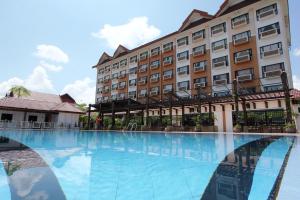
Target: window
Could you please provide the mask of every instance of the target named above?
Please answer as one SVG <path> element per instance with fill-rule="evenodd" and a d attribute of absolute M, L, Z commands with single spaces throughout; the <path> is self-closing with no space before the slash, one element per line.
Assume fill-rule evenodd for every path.
<path fill-rule="evenodd" d="M 147 82 L 147 76 L 143 76 L 145 77 L 141 77 L 139 80 L 139 84 L 146 84 Z"/>
<path fill-rule="evenodd" d="M 200 87 L 205 87 L 207 83 L 207 78 L 205 77 L 200 77 L 202 78 L 198 78 L 194 79 L 194 88 L 196 89 Z"/>
<path fill-rule="evenodd" d="M 1 116 L 1 121 L 12 121 L 13 117 L 13 115 L 11 114 L 3 113 Z"/>
<path fill-rule="evenodd" d="M 160 54 L 160 47 L 157 47 L 151 50 L 151 56 L 155 56 Z"/>
<path fill-rule="evenodd" d="M 277 5 L 278 4 L 272 4 L 274 5 L 267 6 L 256 11 L 257 16 L 257 20 L 259 21 L 269 16 L 277 15 L 278 14 Z"/>
<path fill-rule="evenodd" d="M 118 79 L 118 73 L 114 73 L 113 75 L 112 73 L 112 79 Z"/>
<path fill-rule="evenodd" d="M 111 99 L 114 100 L 118 99 L 117 98 L 117 94 L 113 94 L 112 96 L 111 94 Z"/>
<path fill-rule="evenodd" d="M 252 57 L 252 50 L 250 49 L 248 49 L 246 50 L 234 53 L 234 62 L 236 63 L 240 63 L 250 61 Z"/>
<path fill-rule="evenodd" d="M 164 80 L 169 79 L 171 79 L 173 75 L 173 70 L 166 70 L 168 71 L 164 71 L 163 74 L 163 78 Z"/>
<path fill-rule="evenodd" d="M 112 89 L 113 90 L 117 90 L 118 88 L 118 84 L 116 83 L 117 84 L 112 84 L 111 90 Z"/>
<path fill-rule="evenodd" d="M 108 76 L 107 74 L 104 78 L 104 82 L 108 82 L 110 78 L 109 74 Z"/>
<path fill-rule="evenodd" d="M 151 82 L 158 82 L 159 80 L 160 74 L 158 73 L 154 73 L 156 74 L 151 74 L 150 79 Z"/>
<path fill-rule="evenodd" d="M 247 32 L 238 33 L 240 34 L 233 35 L 233 41 L 234 45 L 238 45 L 243 44 L 248 42 L 250 37 L 251 37 L 251 32 L 249 31 L 245 31 Z"/>
<path fill-rule="evenodd" d="M 104 69 L 99 69 L 98 72 L 98 74 L 103 74 L 104 73 Z"/>
<path fill-rule="evenodd" d="M 119 78 L 123 78 L 126 77 L 126 70 L 122 70 L 124 71 L 120 71 Z"/>
<path fill-rule="evenodd" d="M 223 49 L 227 49 L 227 39 L 222 39 L 224 40 L 217 41 L 212 43 L 212 47 L 213 51 L 215 51 Z"/>
<path fill-rule="evenodd" d="M 188 74 L 189 74 L 189 66 L 187 66 L 189 65 L 177 68 L 177 71 L 179 75 Z"/>
<path fill-rule="evenodd" d="M 229 73 L 225 73 L 227 74 L 222 74 L 213 76 L 214 85 L 221 85 L 228 84 L 229 82 Z"/>
<path fill-rule="evenodd" d="M 171 43 L 164 44 L 163 47 L 164 52 L 167 52 L 173 50 L 173 42 L 169 42 Z"/>
<path fill-rule="evenodd" d="M 276 23 L 262 27 L 258 29 L 258 33 L 259 39 L 265 38 L 271 36 L 280 34 L 280 27 L 278 22 Z"/>
<path fill-rule="evenodd" d="M 222 91 L 220 92 L 215 92 L 214 95 L 216 97 L 225 97 L 230 95 L 230 91 Z"/>
<path fill-rule="evenodd" d="M 172 64 L 173 60 L 173 57 L 171 56 L 167 56 L 169 57 L 165 57 L 164 56 L 163 61 L 164 66 Z"/>
<path fill-rule="evenodd" d="M 238 90 L 238 94 L 242 95 L 251 94 L 255 94 L 256 92 L 256 88 L 254 87 L 250 87 L 246 88 L 241 88 Z"/>
<path fill-rule="evenodd" d="M 205 37 L 205 29 L 192 33 L 192 40 L 194 41 L 200 39 L 204 39 Z"/>
<path fill-rule="evenodd" d="M 139 93 L 140 98 L 141 97 L 145 97 L 147 93 L 147 89 L 141 89 Z"/>
<path fill-rule="evenodd" d="M 278 107 L 282 107 L 282 105 L 281 100 L 278 100 L 277 103 L 278 103 Z"/>
<path fill-rule="evenodd" d="M 128 97 L 131 98 L 136 98 L 136 91 L 132 91 L 128 92 Z"/>
<path fill-rule="evenodd" d="M 196 56 L 205 54 L 206 49 L 205 46 L 206 45 L 201 45 L 203 46 L 200 46 L 193 48 L 192 52 L 193 50 L 193 56 Z"/>
<path fill-rule="evenodd" d="M 197 62 L 193 64 L 193 68 L 194 72 L 203 71 L 205 71 L 207 65 L 207 61 L 199 61 L 201 62 Z"/>
<path fill-rule="evenodd" d="M 137 56 L 134 56 L 130 58 L 130 63 L 136 63 L 137 61 Z"/>
<path fill-rule="evenodd" d="M 167 93 L 173 90 L 173 85 L 171 84 L 166 84 L 168 85 L 164 85 L 163 88 L 163 92 L 166 93 Z"/>
<path fill-rule="evenodd" d="M 36 122 L 38 118 L 36 115 L 29 115 L 28 117 L 28 121 L 31 122 Z"/>
<path fill-rule="evenodd" d="M 253 109 L 256 109 L 256 103 L 254 102 L 252 103 Z"/>
<path fill-rule="evenodd" d="M 152 87 L 150 90 L 150 94 L 151 96 L 155 96 L 159 94 L 160 89 L 159 86 L 155 86 L 157 87 Z"/>
<path fill-rule="evenodd" d="M 110 66 L 106 66 L 105 68 L 105 72 L 109 72 L 110 70 Z"/>
<path fill-rule="evenodd" d="M 120 61 L 120 67 L 123 67 L 127 65 L 127 59 L 124 59 Z"/>
<path fill-rule="evenodd" d="M 177 60 L 180 61 L 189 59 L 189 51 L 183 51 L 185 52 L 178 53 L 177 56 Z"/>
<path fill-rule="evenodd" d="M 148 51 L 141 53 L 140 56 L 140 60 L 144 60 L 148 58 Z"/>
<path fill-rule="evenodd" d="M 265 108 L 268 108 L 269 106 L 267 101 L 263 102 L 265 103 Z"/>
<path fill-rule="evenodd" d="M 112 70 L 115 70 L 119 68 L 119 63 L 114 63 L 112 67 Z"/>
<path fill-rule="evenodd" d="M 177 40 L 177 46 L 179 47 L 184 45 L 188 45 L 188 36 L 181 38 Z"/>
<path fill-rule="evenodd" d="M 241 26 L 244 25 L 249 24 L 249 14 L 247 13 L 248 14 L 244 14 L 239 16 L 232 19 L 231 22 L 232 28 L 236 28 Z"/>
<path fill-rule="evenodd" d="M 228 58 L 227 56 L 223 56 L 223 57 L 216 58 L 212 60 L 213 66 L 215 68 L 219 67 L 223 67 L 228 66 Z"/>
<path fill-rule="evenodd" d="M 226 22 L 223 23 L 212 27 L 211 28 L 211 34 L 212 36 L 223 32 L 224 34 L 226 31 Z"/>
<path fill-rule="evenodd" d="M 147 72 L 148 65 L 146 64 L 142 65 L 139 67 L 139 72 Z"/>
<path fill-rule="evenodd" d="M 177 84 L 178 88 L 179 91 L 188 90 L 189 90 L 189 81 L 182 81 L 184 82 L 180 82 Z"/>
<path fill-rule="evenodd" d="M 97 82 L 98 84 L 103 83 L 103 78 L 98 78 Z"/>
<path fill-rule="evenodd" d="M 282 43 L 280 42 L 278 43 L 272 44 L 261 47 L 260 46 L 260 50 L 261 58 L 262 58 L 278 55 L 282 55 L 283 53 L 282 47 Z"/>
<path fill-rule="evenodd" d="M 130 68 L 129 70 L 129 74 L 136 74 L 137 72 L 137 67 L 133 67 L 135 68 Z"/>
<path fill-rule="evenodd" d="M 136 86 L 136 79 L 132 79 L 130 80 L 129 81 L 129 86 Z"/>
<path fill-rule="evenodd" d="M 152 61 L 150 65 L 150 67 L 151 69 L 155 69 L 159 68 L 160 64 L 160 60 L 155 60 L 157 61 Z"/>
<path fill-rule="evenodd" d="M 282 84 L 273 84 L 275 85 L 270 85 L 264 86 L 264 91 L 267 92 L 278 91 L 283 89 L 283 88 Z"/>
<path fill-rule="evenodd" d="M 276 63 L 278 64 L 274 64 L 265 66 L 262 67 L 262 72 L 264 73 L 262 73 L 264 78 L 276 77 L 280 77 L 282 72 L 283 71 L 285 70 L 284 63 Z"/>
<path fill-rule="evenodd" d="M 237 79 L 237 81 L 241 82 L 253 80 L 253 70 L 251 67 L 250 69 L 246 69 L 237 71 L 235 72 L 235 76 Z"/>
<path fill-rule="evenodd" d="M 118 100 L 125 99 L 125 93 L 119 93 L 117 97 Z"/>
<path fill-rule="evenodd" d="M 122 82 L 120 82 L 119 85 L 119 89 L 124 89 L 126 86 L 126 82 L 124 81 Z"/>

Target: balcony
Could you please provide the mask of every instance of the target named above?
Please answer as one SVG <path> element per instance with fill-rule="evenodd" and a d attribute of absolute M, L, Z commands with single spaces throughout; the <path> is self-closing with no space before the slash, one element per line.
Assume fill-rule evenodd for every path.
<path fill-rule="evenodd" d="M 119 85 L 118 89 L 120 89 L 121 90 L 126 88 L 126 85 Z"/>
<path fill-rule="evenodd" d="M 220 28 L 216 28 L 212 30 L 212 35 L 216 35 L 221 33 L 224 32 L 224 28 L 222 27 L 218 27 Z"/>
<path fill-rule="evenodd" d="M 157 96 L 159 93 L 157 90 L 155 91 L 150 91 L 150 96 Z"/>
<path fill-rule="evenodd" d="M 163 89 L 163 94 L 167 94 L 171 92 L 173 90 L 170 88 L 165 88 L 167 89 Z"/>
<path fill-rule="evenodd" d="M 203 66 L 194 66 L 194 72 L 201 72 L 205 71 L 205 65 L 201 65 Z"/>
<path fill-rule="evenodd" d="M 108 83 L 110 79 L 109 78 L 105 78 L 103 81 L 103 83 Z"/>
<path fill-rule="evenodd" d="M 151 83 L 154 83 L 159 81 L 159 77 L 152 77 L 150 80 Z"/>
<path fill-rule="evenodd" d="M 242 17 L 237 20 L 233 22 L 232 23 L 232 28 L 235 28 L 233 29 L 238 28 L 240 27 L 248 24 L 248 20 L 246 16 L 244 16 Z"/>
<path fill-rule="evenodd" d="M 147 72 L 147 68 L 140 68 L 139 71 L 141 73 Z"/>
<path fill-rule="evenodd" d="M 145 85 L 146 84 L 146 80 L 139 80 L 138 83 L 140 85 Z"/>
<path fill-rule="evenodd" d="M 205 54 L 205 50 L 203 49 L 195 51 L 192 53 L 193 57 L 201 56 Z"/>
<path fill-rule="evenodd" d="M 204 39 L 204 34 L 198 34 L 200 35 L 196 35 L 192 36 L 193 43 L 194 42 L 199 41 Z"/>
<path fill-rule="evenodd" d="M 176 59 L 179 61 L 188 60 L 188 56 L 181 56 Z"/>
<path fill-rule="evenodd" d="M 226 67 L 226 61 L 219 61 L 221 62 L 217 62 L 213 63 L 213 67 L 216 68 Z"/>
<path fill-rule="evenodd" d="M 267 30 L 260 33 L 260 38 L 263 39 L 271 37 L 277 35 L 278 33 L 276 28 L 272 28 L 274 29 Z"/>
<path fill-rule="evenodd" d="M 186 70 L 180 70 L 182 71 L 178 71 L 178 75 L 183 75 L 188 74 L 188 71 Z"/>
<path fill-rule="evenodd" d="M 253 80 L 253 75 L 251 74 L 244 74 L 246 75 L 241 75 L 237 76 L 237 81 L 240 82 L 244 82 Z"/>
<path fill-rule="evenodd" d="M 164 60 L 163 62 L 163 66 L 168 66 L 172 64 L 172 60 Z"/>
<path fill-rule="evenodd" d="M 180 47 L 186 45 L 187 45 L 187 41 L 185 40 L 181 41 L 179 41 L 177 42 L 177 46 Z"/>
<path fill-rule="evenodd" d="M 217 86 L 222 86 L 227 85 L 227 79 L 221 79 L 219 80 L 214 80 L 214 85 Z"/>
<path fill-rule="evenodd" d="M 126 74 L 119 74 L 118 78 L 121 79 L 126 77 Z"/>
<path fill-rule="evenodd" d="M 271 17 L 276 15 L 276 9 L 273 7 L 269 7 L 269 9 L 265 9 L 267 10 L 261 12 L 257 14 L 257 18 L 260 20 L 265 19 L 263 18 Z"/>
<path fill-rule="evenodd" d="M 166 45 L 163 49 L 164 52 L 168 52 L 172 50 L 173 50 L 173 46 L 171 45 L 167 46 Z"/>
<path fill-rule="evenodd" d="M 153 51 L 151 53 L 151 57 L 153 57 L 159 55 L 160 51 L 158 50 Z"/>
<path fill-rule="evenodd" d="M 160 65 L 159 63 L 155 63 L 150 65 L 150 69 L 153 70 L 158 69 Z"/>
<path fill-rule="evenodd" d="M 278 48 L 277 49 L 265 51 L 262 53 L 263 58 L 267 58 L 271 57 L 278 56 L 281 54 L 281 50 L 282 49 Z"/>
<path fill-rule="evenodd" d="M 140 57 L 140 61 L 143 61 L 147 59 L 148 57 L 148 55 L 141 55 Z"/>
<path fill-rule="evenodd" d="M 188 87 L 186 86 L 179 86 L 178 89 L 180 91 L 187 91 L 188 89 Z"/>
<path fill-rule="evenodd" d="M 202 82 L 200 83 L 194 83 L 194 87 L 195 89 L 202 88 L 206 87 L 206 82 Z"/>
<path fill-rule="evenodd" d="M 111 91 L 107 88 L 103 90 L 103 93 L 106 94 L 110 92 Z"/>

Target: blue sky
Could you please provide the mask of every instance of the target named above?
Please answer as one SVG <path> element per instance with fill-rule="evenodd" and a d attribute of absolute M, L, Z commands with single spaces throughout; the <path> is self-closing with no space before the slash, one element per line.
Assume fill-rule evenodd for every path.
<path fill-rule="evenodd" d="M 199 9 L 214 14 L 224 0 L 154 0 L 150 1 L 128 0 L 111 0 L 107 1 L 97 0 L 80 1 L 76 0 L 29 0 L 24 1 L 10 0 L 2 0 L 0 8 L 0 22 L 1 26 L 0 37 L 0 97 L 14 84 L 22 84 L 30 89 L 59 94 L 67 91 L 79 101 L 92 102 L 94 98 L 96 73 L 91 67 L 96 63 L 103 51 L 112 53 L 114 44 L 120 41 L 126 41 L 130 46 L 165 35 L 178 29 L 183 21 L 193 9 Z M 300 62 L 300 50 L 299 26 L 300 14 L 298 10 L 300 1 L 296 0 L 290 0 L 290 11 L 292 38 L 291 58 L 293 71 L 295 76 L 295 86 L 300 87 L 300 70 L 298 66 Z M 137 32 L 144 33 L 141 40 L 136 38 L 141 36 Z M 126 38 L 133 33 L 134 37 Z M 112 32 L 119 32 L 113 35 Z"/>

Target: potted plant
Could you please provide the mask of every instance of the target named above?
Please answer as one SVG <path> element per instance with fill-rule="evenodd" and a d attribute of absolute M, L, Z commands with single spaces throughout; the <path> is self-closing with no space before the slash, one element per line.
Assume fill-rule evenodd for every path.
<path fill-rule="evenodd" d="M 233 129 L 233 132 L 237 133 L 241 132 L 242 127 L 241 126 L 240 124 L 236 124 Z"/>
<path fill-rule="evenodd" d="M 297 129 L 296 131 L 296 127 L 295 123 L 288 122 L 285 126 L 285 128 L 284 126 L 285 132 L 290 133 L 296 133 Z"/>

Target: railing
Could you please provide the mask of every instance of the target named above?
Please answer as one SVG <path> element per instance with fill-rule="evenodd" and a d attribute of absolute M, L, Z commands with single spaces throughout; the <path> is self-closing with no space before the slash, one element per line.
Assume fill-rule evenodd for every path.
<path fill-rule="evenodd" d="M 20 121 L 0 121 L 0 129 L 65 129 L 78 128 L 78 126 L 77 124 L 73 125 L 75 124 L 60 123 L 60 124 L 52 122 L 38 122 Z"/>

